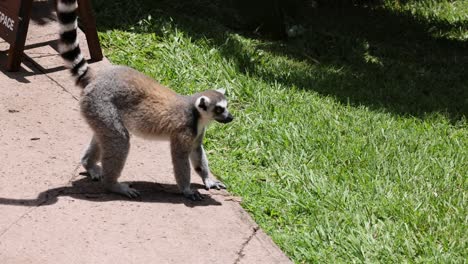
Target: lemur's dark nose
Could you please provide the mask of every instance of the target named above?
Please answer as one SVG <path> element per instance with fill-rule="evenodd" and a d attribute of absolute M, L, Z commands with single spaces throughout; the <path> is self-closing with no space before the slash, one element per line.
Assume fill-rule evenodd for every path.
<path fill-rule="evenodd" d="M 230 113 L 226 119 L 226 123 L 228 123 L 232 121 L 233 121 L 234 118 Z"/>
<path fill-rule="evenodd" d="M 234 117 L 229 113 L 227 117 L 223 119 L 217 119 L 218 122 L 223 123 L 228 123 L 232 121 L 233 121 Z"/>

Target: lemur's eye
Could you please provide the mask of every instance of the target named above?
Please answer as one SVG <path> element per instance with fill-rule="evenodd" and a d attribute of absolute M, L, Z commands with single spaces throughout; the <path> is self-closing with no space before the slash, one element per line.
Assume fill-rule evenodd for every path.
<path fill-rule="evenodd" d="M 225 109 L 224 108 L 224 107 L 219 106 L 215 106 L 214 112 L 217 114 L 219 114 L 223 113 Z"/>

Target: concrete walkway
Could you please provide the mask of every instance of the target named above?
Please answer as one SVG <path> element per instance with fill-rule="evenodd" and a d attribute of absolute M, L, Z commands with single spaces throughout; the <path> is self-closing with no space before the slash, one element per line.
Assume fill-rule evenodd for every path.
<path fill-rule="evenodd" d="M 80 116 L 77 99 L 80 91 L 74 84 L 56 51 L 56 35 L 57 25 L 53 14 L 46 9 L 33 8 L 36 12 L 29 28 L 26 56 L 20 72 L 14 73 L 5 72 L 7 44 L 0 39 L 0 217 L 0 263 L 126 263 L 291 263 L 288 259 L 240 206 L 237 197 L 233 197 L 226 191 L 203 191 L 199 176 L 193 175 L 193 181 L 205 196 L 205 200 L 201 202 L 190 202 L 178 194 L 173 175 L 167 143 L 145 141 L 134 137 L 128 161 L 120 180 L 130 182 L 142 192 L 142 198 L 133 200 L 103 192 L 100 185 L 78 174 L 83 171 L 78 162 L 82 152 L 90 138 L 90 131 Z M 95 68 L 106 67 L 108 61 L 91 64 Z M 86 42 L 81 34 L 82 49 L 87 51 Z"/>

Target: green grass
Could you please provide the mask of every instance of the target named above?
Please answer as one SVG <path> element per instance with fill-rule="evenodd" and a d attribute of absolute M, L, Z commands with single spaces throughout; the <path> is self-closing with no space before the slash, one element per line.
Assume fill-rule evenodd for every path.
<path fill-rule="evenodd" d="M 430 21 L 437 22 L 427 31 L 432 35 L 438 37 L 444 37 L 452 39 L 468 40 L 468 5 L 466 0 L 428 0 L 422 1 L 412 0 L 406 1 L 406 3 L 402 5 L 398 4 L 398 1 L 392 0 L 384 0 L 386 3 L 386 7 L 394 11 L 408 14 L 422 21 Z"/>
<path fill-rule="evenodd" d="M 205 144 L 214 174 L 227 183 L 229 190 L 243 198 L 243 206 L 291 259 L 297 263 L 374 262 L 465 263 L 468 258 L 467 170 L 468 166 L 468 96 L 467 1 L 411 1 L 398 5 L 390 2 L 378 7 L 345 9 L 319 8 L 304 22 L 307 32 L 299 38 L 278 42 L 255 38 L 248 32 L 235 32 L 224 26 L 213 1 L 192 1 L 188 7 L 178 1 L 114 1 L 94 0 L 100 36 L 106 55 L 112 62 L 131 66 L 184 94 L 211 88 L 226 87 L 235 121 L 228 125 L 214 125 L 208 132 Z"/>

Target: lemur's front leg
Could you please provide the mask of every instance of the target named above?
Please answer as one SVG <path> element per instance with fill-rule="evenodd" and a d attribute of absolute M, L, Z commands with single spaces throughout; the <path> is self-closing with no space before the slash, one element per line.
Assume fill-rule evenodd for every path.
<path fill-rule="evenodd" d="M 216 180 L 209 176 L 209 172 L 208 161 L 203 147 L 200 143 L 196 148 L 193 149 L 190 155 L 190 159 L 195 170 L 200 176 L 202 179 L 207 190 L 214 188 L 218 189 L 218 190 L 222 189 L 226 189 L 226 186 L 221 182 Z"/>
<path fill-rule="evenodd" d="M 190 181 L 191 175 L 189 158 L 190 150 L 188 149 L 176 139 L 171 139 L 171 153 L 175 176 L 178 187 L 185 197 L 191 200 L 196 201 L 204 199 L 197 190 L 192 190 L 190 186 L 191 185 Z"/>

